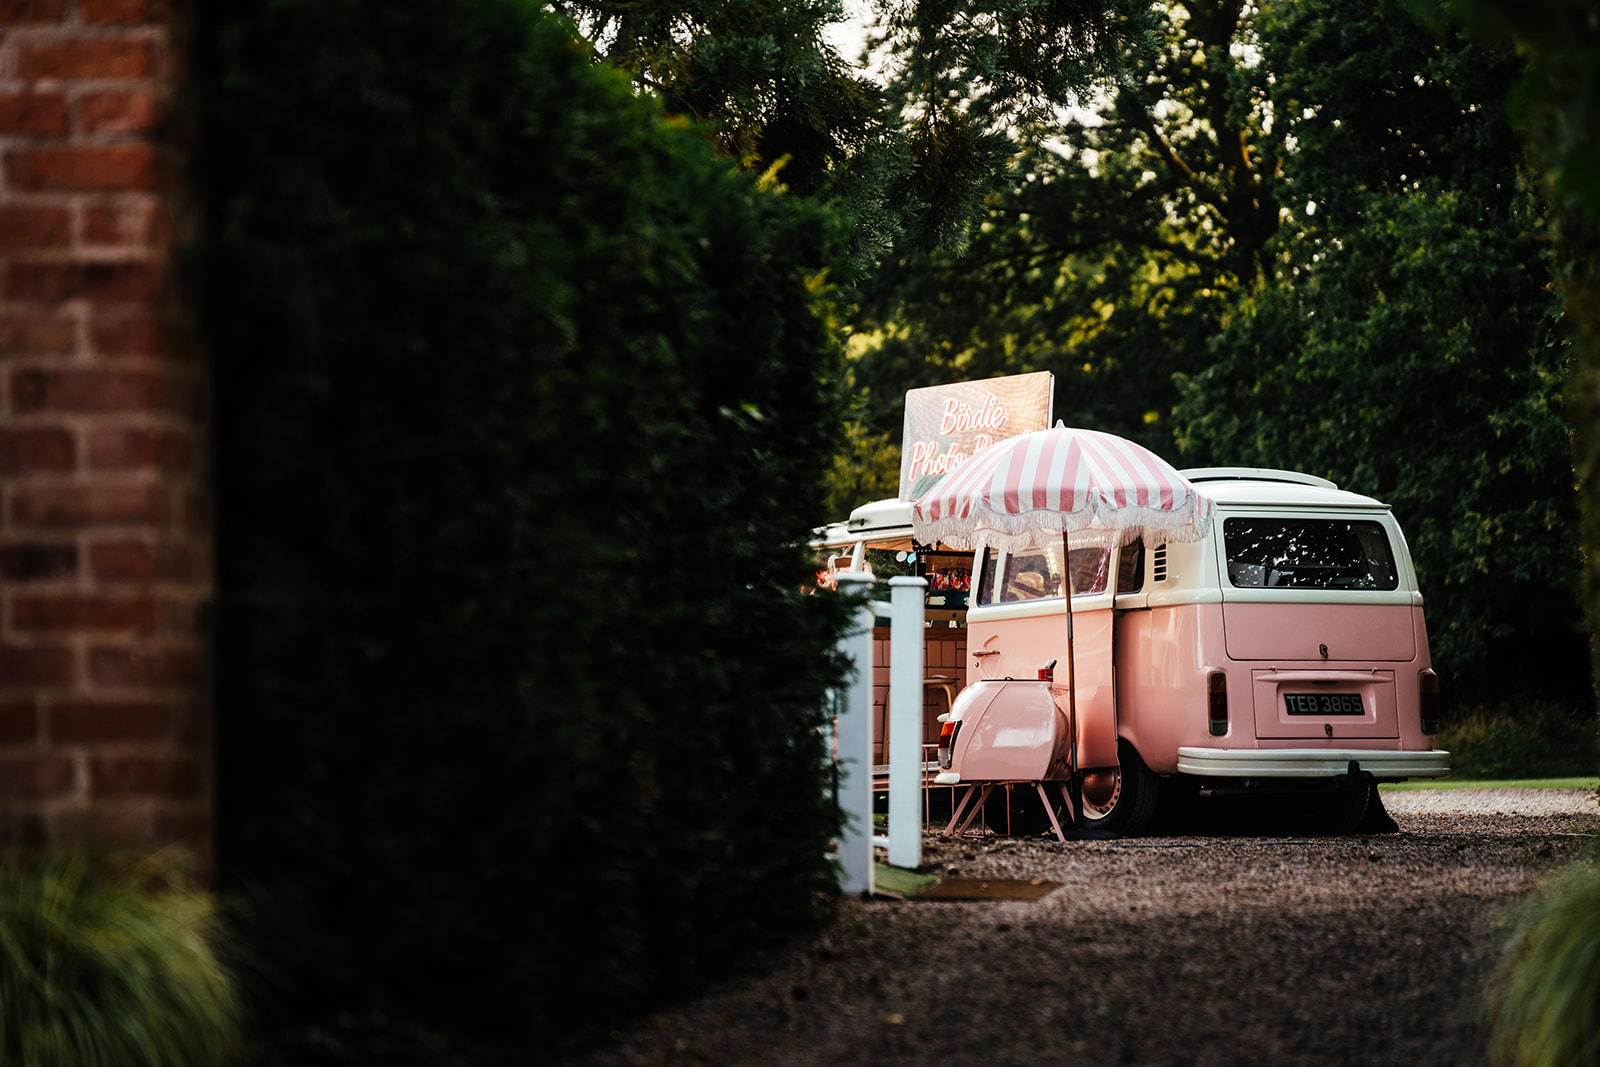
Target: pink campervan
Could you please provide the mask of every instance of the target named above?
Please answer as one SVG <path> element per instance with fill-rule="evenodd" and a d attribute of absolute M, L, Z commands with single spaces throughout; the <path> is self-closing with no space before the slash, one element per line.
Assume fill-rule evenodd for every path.
<path fill-rule="evenodd" d="M 1078 766 L 1083 772 L 1084 825 L 1125 834 L 1139 833 L 1151 819 L 1161 779 L 1211 792 L 1319 792 L 1326 801 L 1329 828 L 1346 832 L 1361 820 L 1375 782 L 1448 775 L 1449 754 L 1430 747 L 1440 713 L 1416 576 L 1401 530 L 1386 505 L 1317 477 L 1277 470 L 1225 468 L 1181 472 L 1217 506 L 1210 534 L 1198 543 L 1166 543 L 1148 552 L 1140 542 L 1113 548 L 1057 538 L 1032 549 L 1009 552 L 978 545 L 966 621 L 966 684 L 945 718 L 937 783 L 1061 781 L 1067 777 L 1071 745 L 1064 691 L 1066 614 L 1061 578 L 1071 570 Z"/>

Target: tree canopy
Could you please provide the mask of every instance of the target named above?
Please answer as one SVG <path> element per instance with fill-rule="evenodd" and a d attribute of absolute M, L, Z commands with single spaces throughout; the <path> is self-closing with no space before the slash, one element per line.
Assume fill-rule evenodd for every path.
<path fill-rule="evenodd" d="M 862 289 L 849 374 L 861 408 L 854 441 L 893 441 L 904 389 L 948 380 L 1045 369 L 1057 374 L 1058 416 L 1121 434 L 1195 465 L 1238 464 L 1305 469 L 1390 502 L 1412 534 L 1436 648 L 1455 696 L 1477 699 L 1531 684 L 1570 698 L 1585 687 L 1571 665 L 1581 659 L 1571 461 L 1560 409 L 1569 360 L 1549 286 L 1549 244 L 1538 199 L 1504 106 L 1524 66 L 1512 50 L 1456 32 L 1441 37 L 1388 0 L 1281 0 L 1253 5 L 1197 0 L 1164 6 L 1160 48 L 1144 76 L 1117 89 L 1093 109 L 1035 129 L 966 251 L 897 254 Z M 838 461 L 842 478 L 892 491 L 888 464 L 857 451 Z"/>
<path fill-rule="evenodd" d="M 862 58 L 842 55 L 826 31 L 848 22 L 841 0 L 558 0 L 554 8 L 573 17 L 602 60 L 631 74 L 640 88 L 659 96 L 668 111 L 704 125 L 724 154 L 757 171 L 776 170 L 780 180 L 797 195 L 840 201 L 853 221 L 855 260 L 865 265 L 890 248 L 958 246 L 1007 160 L 1018 122 L 1068 104 L 1120 72 L 1127 58 L 1138 54 L 1149 22 L 1146 8 L 1129 0 L 883 0 L 872 11 L 876 71 L 869 73 Z"/>

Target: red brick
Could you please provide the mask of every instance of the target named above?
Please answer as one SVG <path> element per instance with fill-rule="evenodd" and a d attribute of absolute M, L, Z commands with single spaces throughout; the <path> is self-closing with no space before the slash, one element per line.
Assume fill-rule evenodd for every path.
<path fill-rule="evenodd" d="M 173 718 L 172 740 L 186 750 L 204 753 L 211 751 L 212 733 L 209 708 L 192 703 L 182 710 L 174 709 Z"/>
<path fill-rule="evenodd" d="M 9 249 L 63 247 L 69 244 L 71 239 L 69 214 L 65 208 L 52 206 L 30 206 L 11 204 L 0 206 L 0 248 Z"/>
<path fill-rule="evenodd" d="M 0 845 L 28 852 L 39 852 L 50 844 L 49 829 L 45 817 L 36 810 L 22 810 L 18 804 L 0 806 Z"/>
<path fill-rule="evenodd" d="M 212 830 L 212 820 L 208 809 L 199 806 L 196 810 L 179 812 L 163 810 L 156 813 L 156 829 L 159 840 L 166 842 L 180 842 L 204 855 L 209 853 Z M 205 859 L 200 858 L 198 877 L 204 880 L 207 871 Z"/>
<path fill-rule="evenodd" d="M 15 525 L 54 528 L 74 528 L 113 524 L 162 524 L 168 519 L 170 508 L 167 493 L 158 486 L 89 485 L 48 486 L 22 485 L 11 493 L 11 519 Z"/>
<path fill-rule="evenodd" d="M 199 659 L 195 648 L 183 646 L 131 647 L 121 646 L 96 646 L 89 651 L 89 678 L 94 685 L 109 687 L 164 685 L 192 682 L 199 677 Z"/>
<path fill-rule="evenodd" d="M 73 786 L 73 771 L 71 759 L 65 757 L 40 753 L 35 755 L 0 758 L 0 798 L 12 800 L 38 800 L 70 793 Z"/>
<path fill-rule="evenodd" d="M 71 353 L 76 346 L 76 327 L 71 317 L 48 314 L 0 314 L 0 355 L 58 355 Z"/>
<path fill-rule="evenodd" d="M 55 92 L 0 93 L 0 134 L 35 136 L 64 136 L 69 130 L 69 113 L 66 95 Z"/>
<path fill-rule="evenodd" d="M 0 701 L 0 746 L 36 745 L 40 737 L 37 702 L 32 696 Z"/>
<path fill-rule="evenodd" d="M 201 630 L 200 617 L 203 604 L 192 597 L 180 597 L 166 597 L 160 603 L 160 632 L 183 637 L 194 635 Z"/>
<path fill-rule="evenodd" d="M 90 260 L 74 262 L 12 262 L 7 273 L 6 295 L 13 299 L 46 302 L 57 302 L 79 298 L 97 301 L 129 300 L 133 301 L 150 300 L 160 291 L 161 270 L 153 261 L 142 260 Z"/>
<path fill-rule="evenodd" d="M 0 0 L 0 23 L 13 25 L 31 23 L 59 23 L 64 16 L 66 0 Z"/>
<path fill-rule="evenodd" d="M 0 687 L 60 685 L 70 682 L 74 676 L 74 661 L 71 649 L 58 645 L 34 645 L 0 644 Z"/>
<path fill-rule="evenodd" d="M 129 314 L 98 316 L 92 320 L 89 331 L 93 350 L 101 355 L 151 355 L 160 351 L 163 345 L 163 331 L 159 318 L 143 311 Z"/>
<path fill-rule="evenodd" d="M 89 549 L 90 571 L 94 578 L 103 581 L 153 581 L 158 574 L 156 549 L 152 545 L 135 539 L 93 543 Z"/>
<path fill-rule="evenodd" d="M 113 798 L 133 796 L 156 796 L 161 790 L 163 776 L 162 759 L 152 755 L 110 757 L 98 756 L 91 759 L 89 769 L 91 795 L 97 798 Z"/>
<path fill-rule="evenodd" d="M 210 573 L 198 566 L 194 548 L 188 543 L 165 543 L 158 546 L 156 558 L 157 570 L 157 579 L 178 582 L 207 581 Z"/>
<path fill-rule="evenodd" d="M 68 578 L 76 575 L 78 567 L 78 551 L 75 545 L 68 543 L 23 542 L 0 546 L 0 578 L 16 582 Z"/>
<path fill-rule="evenodd" d="M 7 172 L 12 187 L 19 190 L 74 191 L 132 191 L 154 189 L 158 181 L 155 152 L 153 145 L 138 143 L 113 145 L 79 145 L 15 148 L 7 156 Z"/>
<path fill-rule="evenodd" d="M 157 615 L 157 601 L 151 596 L 65 593 L 13 594 L 11 601 L 11 621 L 13 630 L 19 632 L 63 632 L 76 634 L 88 631 L 120 631 L 149 632 L 155 630 Z"/>
<path fill-rule="evenodd" d="M 18 412 L 54 411 L 74 413 L 133 412 L 152 412 L 171 407 L 172 391 L 167 377 L 159 372 L 93 369 L 63 371 L 28 368 L 14 371 L 11 377 L 12 406 Z"/>
<path fill-rule="evenodd" d="M 129 204 L 91 206 L 85 213 L 84 238 L 89 244 L 138 247 L 152 246 L 165 243 L 170 234 L 165 215 L 151 202 L 142 201 Z"/>
<path fill-rule="evenodd" d="M 91 792 L 95 797 L 113 798 L 137 796 L 158 796 L 164 799 L 177 801 L 206 799 L 209 784 L 200 761 L 190 758 L 145 754 L 93 758 L 89 766 Z"/>
<path fill-rule="evenodd" d="M 78 98 L 78 131 L 85 134 L 142 132 L 151 130 L 155 126 L 157 118 L 156 99 L 150 91 L 139 89 L 86 92 Z"/>
<path fill-rule="evenodd" d="M 87 24 L 135 24 L 159 22 L 167 16 L 169 6 L 162 0 L 80 0 L 79 11 L 81 19 Z"/>
<path fill-rule="evenodd" d="M 47 817 L 51 842 L 74 842 L 118 846 L 157 839 L 158 815 L 153 801 L 134 798 L 124 798 L 121 802 L 95 805 L 88 809 L 80 808 L 54 812 Z"/>
<path fill-rule="evenodd" d="M 185 434 L 173 430 L 133 427 L 127 428 L 95 429 L 91 432 L 88 450 L 90 467 L 97 469 L 117 470 L 154 468 L 172 472 L 182 472 L 191 468 L 192 451 L 189 439 Z"/>
<path fill-rule="evenodd" d="M 209 537 L 213 528 L 213 502 L 209 493 L 202 491 L 196 491 L 185 494 L 183 501 L 183 511 L 182 515 L 184 528 L 195 535 Z"/>
<path fill-rule="evenodd" d="M 161 706 L 149 701 L 81 700 L 62 702 L 48 710 L 47 717 L 50 742 L 58 744 L 64 743 L 159 742 L 165 739 L 168 715 Z"/>
<path fill-rule="evenodd" d="M 151 42 L 131 37 L 116 38 L 67 39 L 21 43 L 17 51 L 17 77 L 23 80 L 44 79 L 82 79 L 145 78 L 155 73 L 155 50 Z"/>
<path fill-rule="evenodd" d="M 76 466 L 76 451 L 73 438 L 69 431 L 59 427 L 38 427 L 0 431 L 0 475 L 14 475 L 45 471 L 70 471 Z"/>
<path fill-rule="evenodd" d="M 206 800 L 209 796 L 209 778 L 206 765 L 202 759 L 177 757 L 169 757 L 166 761 L 161 786 L 162 796 L 169 800 Z"/>

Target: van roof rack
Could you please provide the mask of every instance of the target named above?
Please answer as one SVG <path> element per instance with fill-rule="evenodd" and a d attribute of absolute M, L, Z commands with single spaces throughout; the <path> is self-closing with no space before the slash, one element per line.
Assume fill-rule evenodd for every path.
<path fill-rule="evenodd" d="M 1180 470 L 1180 474 L 1191 482 L 1230 481 L 1264 481 L 1297 484 L 1328 489 L 1338 489 L 1337 484 L 1330 480 L 1309 474 L 1279 469 L 1240 467 L 1212 467 Z"/>

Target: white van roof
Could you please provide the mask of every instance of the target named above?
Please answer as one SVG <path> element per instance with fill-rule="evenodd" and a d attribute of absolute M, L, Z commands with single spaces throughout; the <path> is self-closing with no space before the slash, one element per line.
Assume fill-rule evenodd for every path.
<path fill-rule="evenodd" d="M 914 548 L 910 521 L 911 501 L 891 498 L 868 503 L 853 509 L 847 521 L 832 524 L 814 531 L 813 545 L 828 548 L 840 548 L 864 541 L 874 547 L 891 548 Z"/>
<path fill-rule="evenodd" d="M 1388 510 L 1388 505 L 1369 497 L 1339 489 L 1331 480 L 1298 472 L 1265 468 L 1222 467 L 1185 469 L 1178 473 L 1196 485 L 1197 489 L 1220 505 L 1254 505 L 1304 507 L 1353 507 Z"/>

